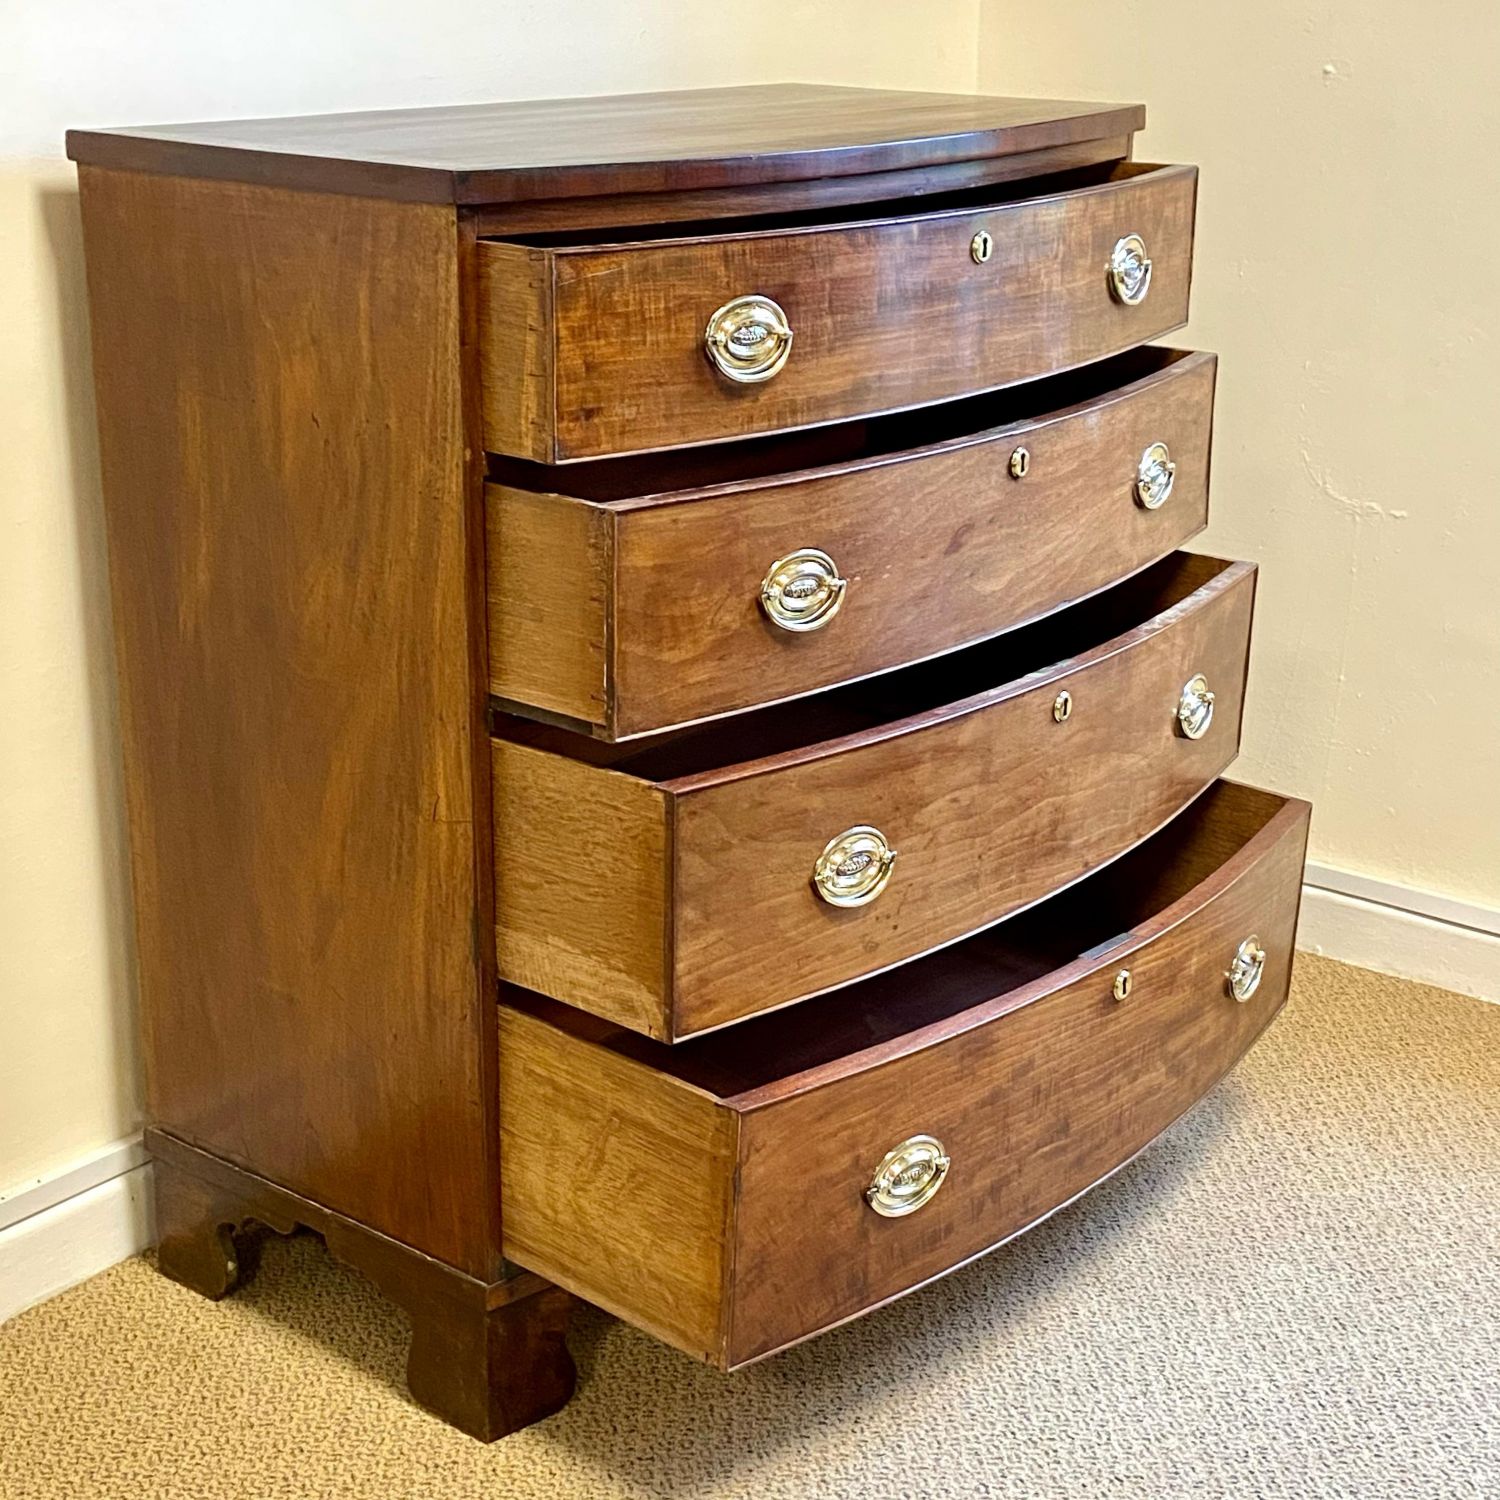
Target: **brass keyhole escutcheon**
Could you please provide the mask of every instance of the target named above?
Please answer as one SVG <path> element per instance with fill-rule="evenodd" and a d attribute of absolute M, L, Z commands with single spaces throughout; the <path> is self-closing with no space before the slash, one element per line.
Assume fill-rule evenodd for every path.
<path fill-rule="evenodd" d="M 1018 446 L 1010 456 L 1008 467 L 1011 477 L 1018 480 L 1026 478 L 1031 466 L 1031 456 L 1028 449 L 1023 446 Z"/>
<path fill-rule="evenodd" d="M 988 231 L 980 230 L 973 236 L 970 246 L 971 257 L 976 264 L 986 264 L 990 259 L 993 252 L 993 239 Z"/>
<path fill-rule="evenodd" d="M 1133 989 L 1133 977 L 1129 968 L 1122 968 L 1115 975 L 1112 988 L 1113 999 L 1121 1003 L 1129 998 Z"/>
<path fill-rule="evenodd" d="M 1073 701 L 1071 693 L 1064 689 L 1057 696 L 1054 701 L 1052 712 L 1055 721 L 1060 724 L 1069 721 L 1073 711 Z"/>

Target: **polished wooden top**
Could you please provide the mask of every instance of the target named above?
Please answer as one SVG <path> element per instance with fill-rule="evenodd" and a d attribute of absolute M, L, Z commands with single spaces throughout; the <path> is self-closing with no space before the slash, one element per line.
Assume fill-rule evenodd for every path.
<path fill-rule="evenodd" d="M 956 163 L 1129 134 L 1144 125 L 1144 106 L 879 90 L 804 84 L 775 84 L 590 98 L 546 100 L 68 132 L 68 155 L 82 163 L 125 169 L 238 180 L 417 201 L 473 204 L 786 182 Z"/>

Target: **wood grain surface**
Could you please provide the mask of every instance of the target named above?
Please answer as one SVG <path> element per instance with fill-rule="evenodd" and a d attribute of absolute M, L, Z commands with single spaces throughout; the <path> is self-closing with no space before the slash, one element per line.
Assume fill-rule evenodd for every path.
<path fill-rule="evenodd" d="M 1060 382 L 1061 407 L 1007 421 L 1018 402 L 990 396 L 965 414 L 918 412 L 877 426 L 851 453 L 848 439 L 827 428 L 828 463 L 800 467 L 820 446 L 807 438 L 778 440 L 791 470 L 765 472 L 776 454 L 759 452 L 673 465 L 656 456 L 624 465 L 572 466 L 489 486 L 491 690 L 519 712 L 533 707 L 566 716 L 606 739 L 626 739 L 866 676 L 1004 631 L 1110 585 L 1177 547 L 1206 524 L 1215 357 L 1154 351 L 1092 368 L 1093 382 Z M 839 615 L 817 632 L 799 635 L 773 626 L 759 604 L 760 585 L 773 561 L 809 545 L 829 553 L 849 584 Z M 1154 512 L 1137 504 L 1133 486 L 1142 452 L 1161 440 L 1178 463 L 1171 499 Z M 1009 455 L 1024 445 L 1032 466 L 1023 482 L 1010 477 Z M 684 468 L 693 488 L 651 490 L 652 483 L 671 485 Z M 517 484 L 553 482 L 561 493 L 532 493 Z M 955 421 L 980 424 L 949 435 Z M 616 495 L 627 484 L 643 493 Z"/>
<path fill-rule="evenodd" d="M 881 1066 L 755 1109 L 742 1123 L 734 1304 L 728 1364 L 743 1363 L 878 1304 L 1024 1230 L 1128 1160 L 1203 1096 L 1244 1053 L 1279 1010 L 1289 985 L 1307 827 L 1306 805 L 1288 803 L 1285 818 L 1273 819 L 1253 866 L 1199 894 L 1075 974 L 1059 975 L 1037 999 L 992 1022 Z M 885 1152 L 916 1132 L 937 1135 L 953 1159 L 949 1178 L 931 1202 L 908 1219 L 881 1219 L 861 1197 Z M 1225 975 L 1240 941 L 1257 933 L 1268 954 L 1265 977 L 1252 1000 L 1241 1005 L 1228 996 Z M 1113 1000 L 1112 979 L 1120 967 L 1130 968 L 1134 986 L 1126 1002 Z M 797 1162 L 797 1192 L 788 1192 L 788 1162 Z"/>
<path fill-rule="evenodd" d="M 493 439 L 509 451 L 530 452 L 549 444 L 555 424 L 555 344 L 541 318 L 550 301 L 553 267 L 545 253 L 524 246 L 484 241 L 476 244 L 485 292 L 478 319 L 484 374 L 498 416 Z"/>
<path fill-rule="evenodd" d="M 306 1227 L 321 1236 L 333 1257 L 353 1267 L 402 1309 L 412 1326 L 407 1363 L 407 1384 L 414 1401 L 480 1441 L 493 1441 L 556 1412 L 572 1395 L 576 1372 L 563 1336 L 573 1299 L 534 1274 L 513 1269 L 495 1284 L 472 1278 L 404 1244 L 155 1129 L 148 1129 L 145 1140 L 152 1157 L 159 1267 L 168 1277 L 214 1299 L 251 1279 L 259 1251 L 253 1232 L 262 1228 L 285 1235 Z"/>
<path fill-rule="evenodd" d="M 481 243 L 481 310 L 504 352 L 484 357 L 484 443 L 493 450 L 549 462 L 685 445 L 816 424 L 938 401 L 1066 369 L 1142 344 L 1187 320 L 1197 169 L 1124 164 L 1104 183 L 980 208 L 901 215 L 869 222 L 543 250 L 552 262 L 551 286 L 533 278 L 537 303 L 502 325 L 500 308 L 514 309 L 517 298 L 513 248 Z M 719 305 L 753 292 L 781 304 L 795 333 L 791 357 L 782 372 L 760 385 L 735 385 L 716 372 L 703 355 L 704 328 Z M 521 413 L 546 407 L 547 396 L 515 391 L 515 335 L 518 328 L 553 348 L 550 442 L 521 420 Z M 1142 235 L 1153 259 L 1152 287 L 1143 303 L 1128 307 L 1111 299 L 1107 273 L 1112 247 L 1129 232 Z M 975 264 L 969 246 L 980 229 L 993 235 L 994 251 L 987 264 Z M 528 350 L 520 362 L 531 369 L 543 356 Z"/>
<path fill-rule="evenodd" d="M 782 83 L 614 96 L 516 101 L 68 132 L 67 149 L 72 159 L 102 166 L 441 203 L 474 204 L 804 181 L 939 166 L 1130 134 L 1144 124 L 1143 106 L 851 88 L 816 84 Z"/>
<path fill-rule="evenodd" d="M 1064 886 L 1158 829 L 1226 768 L 1237 754 L 1256 575 L 1242 563 L 1226 570 L 1134 632 L 1049 671 L 983 695 L 957 714 L 948 706 L 908 721 L 903 732 L 847 740 L 814 757 L 669 782 L 676 802 L 673 904 L 674 1027 L 686 1036 L 848 981 L 970 933 Z M 879 828 L 900 854 L 890 883 L 874 903 L 854 909 L 834 908 L 817 897 L 808 876 L 827 841 L 862 823 Z M 1180 734 L 1175 713 L 1182 686 L 1201 670 L 1219 695 L 1209 733 L 1195 742 Z M 1072 718 L 1058 725 L 1051 710 L 1059 690 L 1073 695 Z"/>
<path fill-rule="evenodd" d="M 613 615 L 615 522 L 609 511 L 558 495 L 540 495 L 489 486 L 486 491 L 489 637 L 489 690 L 505 700 L 591 724 L 608 722 L 612 715 L 611 643 L 618 627 Z"/>
<path fill-rule="evenodd" d="M 535 1017 L 501 1006 L 500 1138 L 506 1187 L 507 1257 L 584 1292 L 589 1300 L 706 1360 L 719 1360 L 721 1309 L 729 1267 L 730 1215 L 737 1146 L 737 1121 L 708 1095 L 623 1057 L 565 1036 Z"/>
<path fill-rule="evenodd" d="M 1129 132 L 1014 153 L 921 167 L 795 181 L 506 202 L 473 208 L 476 226 L 482 236 L 607 230 L 614 239 L 628 225 L 652 228 L 695 221 L 728 222 L 800 213 L 832 211 L 842 206 L 941 198 L 1016 181 L 1078 171 L 1130 159 L 1133 137 Z"/>
<path fill-rule="evenodd" d="M 496 747 L 496 837 L 505 854 L 497 904 L 501 977 L 658 1036 L 681 1038 L 815 994 L 952 941 L 1052 892 L 1155 831 L 1226 767 L 1237 751 L 1255 581 L 1253 566 L 1178 554 L 1101 596 L 1000 640 L 882 679 L 636 747 L 603 745 L 517 720 L 501 720 Z M 860 823 L 878 826 L 900 853 L 888 889 L 869 906 L 840 910 L 820 900 L 810 880 L 814 863 L 829 839 Z M 1202 670 L 1218 695 L 1210 733 L 1195 742 L 1180 734 L 1174 714 L 1183 684 Z M 1065 687 L 1075 700 L 1071 719 L 1056 723 L 1052 704 Z"/>
<path fill-rule="evenodd" d="M 497 956 L 501 975 L 511 982 L 585 1002 L 596 1012 L 656 1036 L 671 1034 L 665 1004 L 670 991 L 668 936 L 672 919 L 668 899 L 671 859 L 670 807 L 665 793 L 649 782 L 501 738 L 494 741 Z"/>
<path fill-rule="evenodd" d="M 889 976 L 701 1040 L 669 1048 L 519 990 L 503 990 L 503 1034 L 521 1039 L 505 1106 L 527 1120 L 525 1169 L 537 1198 L 507 1205 L 516 1258 L 709 1361 L 733 1368 L 886 1301 L 1003 1242 L 1107 1176 L 1210 1090 L 1270 1022 L 1287 994 L 1309 811 L 1306 804 L 1219 782 L 1183 816 L 1115 865 L 1010 923 L 905 970 L 902 1030 L 863 1029 L 862 1016 L 891 1017 Z M 874 1168 L 889 1149 L 913 1133 L 937 1134 L 953 1159 L 949 1179 L 929 1204 L 905 1219 L 880 1219 L 862 1198 Z M 1258 993 L 1241 1005 L 1228 996 L 1224 974 L 1240 940 L 1254 932 L 1268 952 Z M 642 1186 L 637 1213 L 613 1212 L 620 1183 Z M 1113 976 L 1127 966 L 1135 981 L 1128 1001 L 1112 999 Z M 670 1288 L 669 1304 L 692 1309 L 667 1327 L 660 1310 Z M 696 1254 L 684 1254 L 679 1215 L 694 1228 Z M 548 1122 L 567 1115 L 583 1123 L 560 1138 Z M 673 1142 L 709 1139 L 714 1150 L 682 1152 Z"/>
<path fill-rule="evenodd" d="M 489 887 L 488 778 L 470 660 L 484 617 L 469 588 L 467 528 L 480 496 L 466 463 L 457 231 L 452 210 L 85 168 L 81 174 L 108 529 L 150 1117 L 179 1137 L 485 1281 L 500 1273 L 492 1060 L 495 1026 L 488 968 Z"/>

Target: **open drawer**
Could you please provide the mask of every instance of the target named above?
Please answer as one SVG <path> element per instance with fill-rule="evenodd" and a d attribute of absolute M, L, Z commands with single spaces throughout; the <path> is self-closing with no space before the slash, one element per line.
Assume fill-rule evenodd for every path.
<path fill-rule="evenodd" d="M 527 720 L 498 715 L 493 751 L 500 976 L 662 1039 L 680 1039 L 838 986 L 972 933 L 1055 891 L 1154 832 L 1223 771 L 1237 752 L 1255 581 L 1253 566 L 1178 552 L 1079 605 L 992 641 L 873 680 L 654 740 L 611 746 Z"/>
<path fill-rule="evenodd" d="M 497 462 L 486 490 L 490 691 L 514 712 L 553 719 L 606 740 L 625 739 L 797 696 L 928 658 L 1006 631 L 1109 586 L 1180 546 L 1206 524 L 1216 357 L 1149 347 L 1023 387 L 873 420 L 688 452 L 556 466 Z"/>
<path fill-rule="evenodd" d="M 1010 185 L 951 208 L 872 206 L 871 215 L 714 232 L 600 242 L 600 237 L 547 233 L 478 242 L 484 443 L 490 451 L 549 462 L 684 446 L 893 411 L 995 388 L 1071 368 L 1147 342 L 1183 324 L 1188 314 L 1197 169 L 1126 162 L 1107 169 Z"/>
<path fill-rule="evenodd" d="M 908 1291 L 1028 1228 L 1130 1159 L 1220 1080 L 1274 1016 L 1287 994 L 1309 815 L 1307 804 L 1221 781 L 1163 830 L 1114 865 L 1008 923 L 905 968 L 713 1036 L 671 1048 L 515 988 L 501 990 L 500 1129 L 505 1255 L 696 1356 L 728 1368 L 753 1360 Z"/>

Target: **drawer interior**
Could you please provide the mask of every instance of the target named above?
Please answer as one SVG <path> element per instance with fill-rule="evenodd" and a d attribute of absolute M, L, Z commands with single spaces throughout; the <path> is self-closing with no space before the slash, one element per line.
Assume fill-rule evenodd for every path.
<path fill-rule="evenodd" d="M 589 246 L 616 246 L 730 234 L 735 235 L 826 227 L 837 227 L 914 216 L 924 217 L 948 211 L 966 212 L 1105 185 L 1163 170 L 1163 164 L 1121 161 L 1100 163 L 1051 174 L 982 185 L 940 193 L 872 200 L 857 205 L 843 204 L 786 212 L 632 225 L 627 229 L 611 225 L 486 236 L 508 243 L 558 250 Z"/>
<path fill-rule="evenodd" d="M 1061 374 L 1042 377 L 1025 384 L 886 415 L 705 446 L 552 465 L 494 454 L 488 455 L 490 480 L 539 494 L 560 493 L 608 506 L 623 506 L 655 496 L 734 485 L 768 477 L 867 465 L 884 457 L 972 439 L 977 442 L 1006 427 L 1031 424 L 1113 397 L 1191 357 L 1193 351 L 1146 346 Z"/>
<path fill-rule="evenodd" d="M 981 700 L 1001 687 L 1058 665 L 1153 622 L 1236 565 L 1208 556 L 1177 552 L 1075 606 L 997 638 L 806 699 L 795 700 L 667 734 L 613 744 L 586 739 L 568 731 L 502 713 L 494 715 L 495 732 L 504 739 L 568 755 L 648 782 L 663 783 L 707 774 L 755 760 L 821 747 L 828 741 Z"/>
<path fill-rule="evenodd" d="M 969 1010 L 975 1025 L 1025 1002 L 1019 990 L 1077 959 L 1098 957 L 1159 917 L 1240 855 L 1287 805 L 1284 798 L 1236 782 L 1216 782 L 1173 822 L 1117 861 L 1066 890 L 998 926 L 901 967 L 778 1012 L 670 1046 L 510 985 L 500 987 L 504 1003 L 726 1100 L 831 1064 L 858 1072 L 861 1052 L 935 1026 L 949 1028 Z"/>

